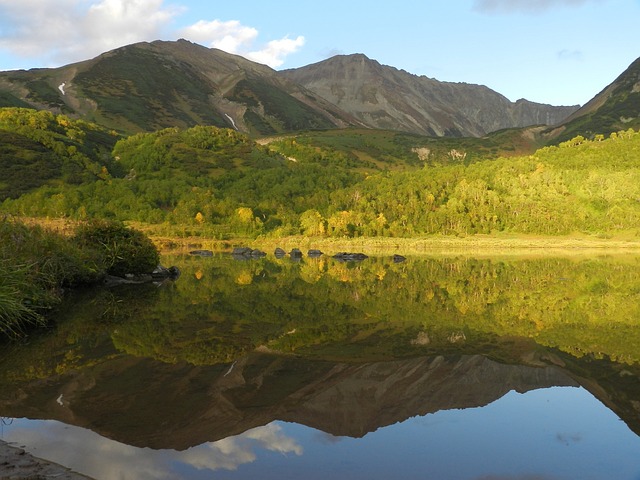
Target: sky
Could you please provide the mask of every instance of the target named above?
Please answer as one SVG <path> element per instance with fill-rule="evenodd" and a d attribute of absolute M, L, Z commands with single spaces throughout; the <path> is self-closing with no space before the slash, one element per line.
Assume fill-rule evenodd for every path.
<path fill-rule="evenodd" d="M 584 104 L 600 92 L 640 56 L 640 0 L 396 0 L 392 2 L 376 0 L 236 0 L 0 0 L 0 71 L 58 66 L 89 59 L 120 46 L 142 41 L 186 39 L 199 44 L 237 54 L 279 70 L 312 64 L 338 54 L 362 53 L 383 64 L 442 81 L 471 83 L 485 85 L 514 101 L 521 98 L 556 105 Z"/>

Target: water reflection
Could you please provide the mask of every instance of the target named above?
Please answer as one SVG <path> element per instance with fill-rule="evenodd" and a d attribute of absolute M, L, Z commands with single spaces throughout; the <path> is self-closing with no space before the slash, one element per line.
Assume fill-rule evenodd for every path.
<path fill-rule="evenodd" d="M 640 440 L 586 390 L 579 388 L 553 388 L 520 394 L 512 392 L 484 408 L 442 411 L 424 416 L 412 417 L 404 422 L 383 428 L 360 439 L 332 436 L 318 430 L 292 423 L 275 422 L 220 441 L 207 443 L 182 451 L 131 447 L 100 436 L 90 431 L 54 422 L 17 420 L 5 435 L 6 439 L 24 442 L 37 454 L 59 461 L 89 475 L 105 480 L 203 478 L 247 479 L 251 478 L 364 479 L 414 478 L 463 479 L 610 479 L 627 480 L 637 479 L 640 472 Z"/>
<path fill-rule="evenodd" d="M 210 478 L 206 473 L 218 470 L 234 471 L 244 464 L 255 462 L 259 452 L 273 452 L 286 456 L 303 454 L 303 449 L 296 440 L 284 433 L 282 427 L 276 423 L 252 429 L 240 435 L 190 448 L 184 451 L 168 450 L 157 450 L 130 446 L 101 436 L 89 430 L 71 426 L 55 421 L 39 421 L 16 419 L 3 436 L 6 441 L 28 444 L 28 450 L 43 458 L 52 459 L 58 463 L 70 466 L 76 471 L 104 480 L 155 480 L 185 478 Z M 201 477 L 198 472 L 206 474 Z"/>
<path fill-rule="evenodd" d="M 138 475 L 124 478 L 162 478 L 158 472 L 172 472 L 168 478 L 198 478 L 199 472 L 218 469 L 217 479 L 238 471 L 236 478 L 274 477 L 285 466 L 296 477 L 339 478 L 388 478 L 405 468 L 404 478 L 591 478 L 606 478 L 598 468 L 587 468 L 595 457 L 629 475 L 640 473 L 637 462 L 640 425 L 640 266 L 638 258 L 438 259 L 418 258 L 399 264 L 384 258 L 370 258 L 360 263 L 338 262 L 329 258 L 290 260 L 257 259 L 241 263 L 222 256 L 206 258 L 180 257 L 164 262 L 178 265 L 184 274 L 174 283 L 82 292 L 61 309 L 56 330 L 31 337 L 27 345 L 8 345 L 0 351 L 0 416 L 60 420 L 55 426 L 9 427 L 29 446 L 55 444 L 44 430 L 62 428 L 72 444 L 59 447 L 60 453 L 85 445 L 89 451 L 77 461 L 102 463 L 108 456 L 126 472 L 130 460 L 140 460 Z M 576 414 L 575 424 L 560 428 L 563 418 Z M 329 448 L 334 456 L 328 463 L 315 451 L 327 455 Z M 570 475 L 570 467 L 586 475 Z"/>

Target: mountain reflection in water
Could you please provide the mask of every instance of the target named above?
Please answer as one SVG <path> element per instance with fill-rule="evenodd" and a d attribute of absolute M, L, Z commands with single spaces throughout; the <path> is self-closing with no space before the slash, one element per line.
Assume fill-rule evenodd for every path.
<path fill-rule="evenodd" d="M 8 345 L 0 356 L 0 415 L 5 417 L 56 420 L 63 423 L 19 420 L 4 428 L 5 439 L 37 448 L 36 455 L 51 455 L 53 460 L 98 478 L 197 478 L 213 469 L 237 478 L 324 478 L 402 478 L 500 478 L 516 475 L 540 478 L 607 478 L 606 469 L 615 469 L 617 478 L 637 478 L 640 473 L 640 397 L 639 266 L 637 258 L 495 260 L 487 259 L 413 259 L 400 265 L 377 257 L 358 264 L 319 259 L 237 262 L 222 256 L 211 258 L 176 257 L 170 260 L 184 271 L 177 283 L 84 292 L 61 308 L 56 330 L 32 337 L 27 345 Z M 127 459 L 134 457 L 145 472 L 134 472 Z M 113 470 L 102 469 L 108 458 Z"/>

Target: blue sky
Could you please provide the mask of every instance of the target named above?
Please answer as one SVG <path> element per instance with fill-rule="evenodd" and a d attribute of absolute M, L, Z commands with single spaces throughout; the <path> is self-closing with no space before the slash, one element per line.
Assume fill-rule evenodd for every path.
<path fill-rule="evenodd" d="M 514 101 L 520 98 L 557 105 L 584 104 L 609 84 L 640 55 L 638 28 L 640 21 L 640 0 L 396 0 L 392 2 L 366 0 L 328 0 L 310 2 L 289 0 L 0 0 L 0 70 L 58 66 L 91 58 L 116 47 L 140 41 L 187 39 L 203 45 L 239 54 L 277 69 L 292 68 L 317 62 L 336 54 L 363 53 L 381 63 L 440 80 L 486 85 Z"/>

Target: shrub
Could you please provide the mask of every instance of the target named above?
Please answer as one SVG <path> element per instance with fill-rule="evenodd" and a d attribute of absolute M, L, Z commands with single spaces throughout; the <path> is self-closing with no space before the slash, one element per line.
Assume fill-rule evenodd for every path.
<path fill-rule="evenodd" d="M 127 274 L 142 274 L 152 272 L 157 266 L 159 262 L 159 254 L 157 249 L 150 239 L 141 232 L 126 226 L 121 222 L 102 220 L 93 220 L 79 226 L 74 237 L 74 242 L 82 248 L 89 248 L 94 249 L 100 253 L 103 259 L 104 270 L 109 274 L 117 276 L 123 276 Z"/>

